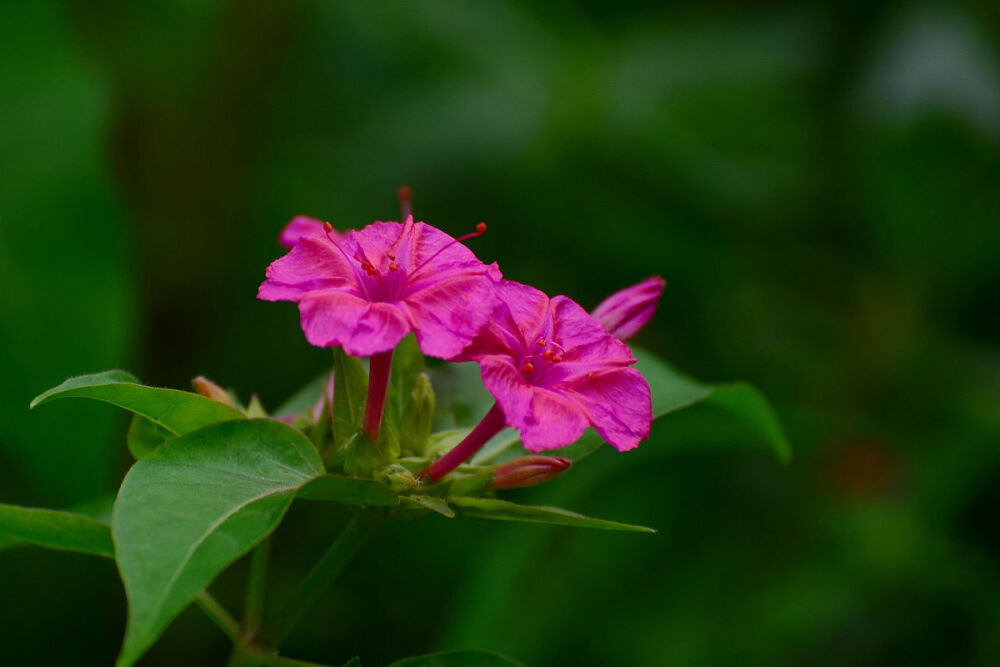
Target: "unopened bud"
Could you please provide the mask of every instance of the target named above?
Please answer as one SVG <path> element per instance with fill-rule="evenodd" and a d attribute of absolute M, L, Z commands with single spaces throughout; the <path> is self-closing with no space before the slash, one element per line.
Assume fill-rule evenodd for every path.
<path fill-rule="evenodd" d="M 557 476 L 569 468 L 572 463 L 568 458 L 536 455 L 529 455 L 507 462 L 496 467 L 493 472 L 493 479 L 490 486 L 495 489 L 508 489 L 529 487 L 543 483 Z"/>
<path fill-rule="evenodd" d="M 430 436 L 432 419 L 435 408 L 436 399 L 429 376 L 425 373 L 420 373 L 416 378 L 407 409 L 402 421 L 400 432 L 401 445 L 404 450 L 419 455 L 424 454 Z"/>
<path fill-rule="evenodd" d="M 224 404 L 231 407 L 235 407 L 233 400 L 228 393 L 217 384 L 203 376 L 198 376 L 191 381 L 197 393 L 203 396 Z"/>
<path fill-rule="evenodd" d="M 655 276 L 613 294 L 596 307 L 591 314 L 608 332 L 623 341 L 633 337 L 649 320 L 655 311 L 666 282 L 661 277 Z"/>

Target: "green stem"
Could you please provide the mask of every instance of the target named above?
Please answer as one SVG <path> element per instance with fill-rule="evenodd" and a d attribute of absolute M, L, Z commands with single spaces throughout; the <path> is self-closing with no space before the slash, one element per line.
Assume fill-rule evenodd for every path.
<path fill-rule="evenodd" d="M 243 620 L 243 636 L 252 638 L 260 628 L 263 610 L 266 573 L 270 547 L 270 539 L 265 539 L 252 551 L 246 591 Z"/>
<path fill-rule="evenodd" d="M 282 609 L 277 613 L 270 614 L 261 632 L 263 645 L 278 648 L 300 619 L 318 600 L 356 554 L 372 532 L 375 525 L 374 521 L 364 512 L 359 512 L 353 516 L 341 534 L 298 585 Z"/>
<path fill-rule="evenodd" d="M 236 642 L 239 634 L 239 626 L 235 620 L 222 606 L 217 600 L 206 591 L 202 591 L 195 598 L 195 602 L 206 614 L 232 641 Z"/>

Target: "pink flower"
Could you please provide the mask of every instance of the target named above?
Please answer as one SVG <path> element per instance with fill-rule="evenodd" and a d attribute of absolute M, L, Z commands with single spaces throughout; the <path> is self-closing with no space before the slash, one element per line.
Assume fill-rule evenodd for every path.
<path fill-rule="evenodd" d="M 278 238 L 280 245 L 291 250 L 302 238 L 310 237 L 315 238 L 324 238 L 327 234 L 338 241 L 342 236 L 335 230 L 331 229 L 328 234 L 325 230 L 325 222 L 313 218 L 301 215 L 293 218 L 283 229 Z"/>
<path fill-rule="evenodd" d="M 593 426 L 604 440 L 620 451 L 632 449 L 649 435 L 652 414 L 649 384 L 636 369 L 629 367 L 636 362 L 627 346 L 604 330 L 601 325 L 572 300 L 562 295 L 551 299 L 534 287 L 503 280 L 496 288 L 501 301 L 478 338 L 455 360 L 474 360 L 480 363 L 483 382 L 497 402 L 469 437 L 423 472 L 435 481 L 466 459 L 506 424 L 519 430 L 524 448 L 534 452 L 558 448 L 576 441 L 588 426 Z"/>
<path fill-rule="evenodd" d="M 608 332 L 623 341 L 632 337 L 644 326 L 653 315 L 665 285 L 665 281 L 660 276 L 654 276 L 632 286 L 612 294 L 594 309 L 591 314 Z"/>
<path fill-rule="evenodd" d="M 491 313 L 495 301 L 493 283 L 499 271 L 482 263 L 468 248 L 438 229 L 408 217 L 404 225 L 394 222 L 376 222 L 358 231 L 348 231 L 338 239 L 329 227 L 325 236 L 303 235 L 288 254 L 269 265 L 257 297 L 272 301 L 296 301 L 299 305 L 302 327 L 309 342 L 319 347 L 340 346 L 353 356 L 368 356 L 392 350 L 402 338 L 413 330 L 424 353 L 439 358 L 453 357 L 469 344 Z"/>

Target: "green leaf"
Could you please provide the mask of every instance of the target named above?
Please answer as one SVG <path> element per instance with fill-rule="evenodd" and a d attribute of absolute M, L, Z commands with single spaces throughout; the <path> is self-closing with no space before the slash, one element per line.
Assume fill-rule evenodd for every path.
<path fill-rule="evenodd" d="M 388 486 L 376 481 L 363 479 L 341 475 L 326 474 L 311 481 L 300 489 L 298 497 L 306 500 L 331 501 L 352 505 L 365 506 L 393 506 L 399 504 L 399 498 Z"/>
<path fill-rule="evenodd" d="M 721 409 L 745 423 L 747 427 L 773 448 L 781 461 L 787 463 L 791 458 L 791 448 L 783 429 L 768 400 L 755 388 L 750 384 L 739 382 L 715 387 L 705 403 L 712 407 Z"/>
<path fill-rule="evenodd" d="M 279 422 L 267 419 L 222 422 L 175 438 L 135 464 L 125 478 L 114 508 L 112 527 L 119 567 L 129 602 L 129 617 L 125 641 L 117 664 L 130 666 L 151 646 L 176 615 L 225 568 L 275 529 L 301 487 L 324 472 L 314 446 L 300 432 Z"/>
<path fill-rule="evenodd" d="M 174 434 L 144 417 L 138 414 L 134 414 L 127 432 L 126 440 L 128 448 L 133 457 L 137 459 L 143 458 L 165 442 L 173 438 Z"/>
<path fill-rule="evenodd" d="M 358 432 L 364 409 L 367 392 L 368 376 L 359 359 L 348 355 L 340 348 L 334 348 L 334 378 L 333 415 L 333 430 L 334 442 L 338 448 L 342 447 Z"/>
<path fill-rule="evenodd" d="M 114 558 L 114 547 L 111 539 L 110 528 L 107 524 L 83 515 L 60 511 L 45 509 L 28 508 L 12 505 L 0 504 L 0 543 L 16 544 L 21 542 L 53 549 L 66 550 L 110 558 Z"/>
<path fill-rule="evenodd" d="M 609 530 L 650 533 L 656 533 L 654 529 L 642 526 L 621 523 L 613 521 L 592 518 L 559 508 L 521 505 L 507 501 L 493 498 L 449 497 L 448 502 L 458 508 L 463 515 L 488 519 L 551 524 Z"/>
<path fill-rule="evenodd" d="M 632 351 L 637 360 L 635 368 L 640 371 L 650 385 L 652 400 L 652 410 L 654 419 L 690 406 L 707 397 L 713 389 L 711 385 L 704 384 L 685 376 L 651 353 L 633 346 Z"/>
<path fill-rule="evenodd" d="M 388 667 L 525 667 L 522 663 L 496 653 L 481 651 L 448 651 L 408 658 L 393 663 Z"/>
<path fill-rule="evenodd" d="M 409 496 L 401 496 L 400 499 L 405 505 L 412 507 L 427 509 L 442 515 L 448 518 L 454 518 L 456 515 L 454 511 L 444 499 L 433 496 L 411 495 Z"/>
<path fill-rule="evenodd" d="M 39 395 L 30 404 L 31 408 L 57 399 L 74 397 L 95 399 L 109 403 L 141 415 L 175 435 L 181 435 L 210 424 L 226 420 L 243 419 L 244 415 L 236 409 L 194 393 L 142 385 L 132 374 L 123 371 L 113 370 L 97 374 L 74 377 Z"/>
<path fill-rule="evenodd" d="M 323 394 L 332 369 L 316 377 L 289 398 L 272 413 L 277 417 L 293 416 L 310 409 L 315 405 Z"/>

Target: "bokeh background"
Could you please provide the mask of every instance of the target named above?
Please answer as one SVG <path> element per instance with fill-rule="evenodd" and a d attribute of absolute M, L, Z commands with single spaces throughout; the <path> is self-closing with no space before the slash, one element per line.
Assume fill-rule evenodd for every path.
<path fill-rule="evenodd" d="M 336 665 L 359 653 L 370 666 L 429 650 L 466 647 L 499 650 L 532 665 L 1000 665 L 1000 10 L 990 3 L 589 2 L 54 2 L 0 2 L 0 502 L 74 508 L 113 494 L 127 466 L 123 414 L 100 404 L 64 402 L 28 413 L 30 397 L 72 375 L 122 366 L 150 383 L 183 387 L 199 373 L 274 405 L 329 364 L 328 354 L 304 343 L 293 306 L 254 300 L 266 264 L 280 254 L 275 235 L 293 214 L 311 214 L 345 228 L 396 217 L 395 187 L 410 184 L 418 216 L 458 236 L 485 219 L 490 231 L 472 243 L 480 258 L 499 261 L 506 275 L 593 306 L 607 293 L 656 273 L 669 280 L 657 318 L 636 340 L 699 379 L 750 379 L 772 398 L 796 451 L 788 467 L 735 432 L 698 430 L 705 419 L 668 418 L 634 454 L 599 453 L 566 476 L 521 497 L 660 528 L 654 537 L 428 518 L 378 535 L 289 645 L 289 655 Z M 0 663 L 111 665 L 124 628 L 124 596 L 112 563 L 35 549 L 0 552 Z M 301 506 L 276 536 L 274 596 L 331 540 L 344 518 L 328 507 Z M 225 640 L 197 610 L 188 610 L 144 661 L 148 665 L 217 665 L 228 655 Z M 243 562 L 216 586 L 223 601 L 238 609 Z"/>

